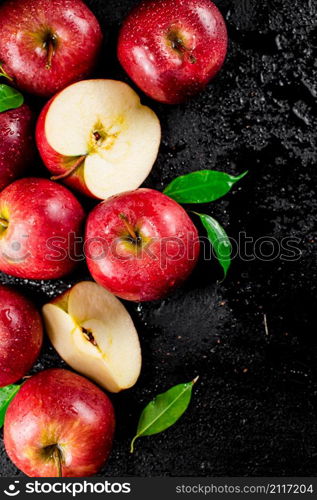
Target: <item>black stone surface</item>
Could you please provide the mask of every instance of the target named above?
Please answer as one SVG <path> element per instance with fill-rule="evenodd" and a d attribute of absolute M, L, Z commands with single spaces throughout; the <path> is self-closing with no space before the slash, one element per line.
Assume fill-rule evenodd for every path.
<path fill-rule="evenodd" d="M 115 444 L 111 458 L 100 475 L 121 475 L 154 476 L 165 475 L 194 476 L 317 475 L 317 421 L 316 220 L 317 208 L 316 189 L 317 8 L 316 1 L 310 0 L 218 0 L 218 4 L 228 23 L 230 45 L 227 61 L 221 73 L 203 94 L 183 105 L 170 107 L 142 98 L 158 112 L 163 128 L 163 140 L 158 159 L 146 185 L 160 190 L 177 175 L 203 168 L 213 168 L 237 175 L 248 168 L 250 174 L 225 199 L 204 207 L 204 211 L 218 218 L 233 238 L 243 231 L 252 238 L 273 237 L 280 243 L 284 238 L 295 237 L 302 256 L 295 261 L 254 259 L 250 261 L 236 258 L 227 279 L 219 284 L 220 273 L 216 262 L 201 262 L 191 279 L 169 298 L 160 302 L 128 305 L 140 333 L 144 361 L 141 379 L 134 389 L 112 397 L 116 409 L 118 422 Z M 189 410 L 177 424 L 162 434 L 138 441 L 134 455 L 129 454 L 129 442 L 134 432 L 141 409 L 156 394 L 179 382 L 191 380 L 196 374 L 200 375 Z M 118 27 L 136 0 L 86 0 L 100 21 L 106 36 L 101 60 L 95 75 L 129 81 L 116 60 L 115 51 Z M 82 267 L 69 279 L 49 283 L 11 279 L 2 275 L 1 282 L 18 284 L 40 305 L 88 274 Z M 65 365 L 47 343 L 34 370 Z M 0 476 L 21 475 L 7 458 L 1 442 L 0 449 Z M 37 169 L 38 175 L 48 175 L 40 164 Z M 264 314 L 267 319 L 267 332 L 264 326 Z"/>

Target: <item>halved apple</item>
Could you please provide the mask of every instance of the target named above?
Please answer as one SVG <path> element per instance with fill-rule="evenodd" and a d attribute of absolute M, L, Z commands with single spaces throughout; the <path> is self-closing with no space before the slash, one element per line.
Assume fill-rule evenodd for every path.
<path fill-rule="evenodd" d="M 149 108 L 141 104 L 139 96 L 125 83 L 119 81 L 98 79 L 82 81 L 71 85 L 52 98 L 43 109 L 38 120 L 36 134 L 37 145 L 44 163 L 53 174 L 53 180 L 63 179 L 70 186 L 96 198 L 105 199 L 112 195 L 139 187 L 148 175 L 157 157 L 161 136 L 160 123 L 155 113 Z"/>
<path fill-rule="evenodd" d="M 141 352 L 138 336 L 131 317 L 121 302 L 113 295 L 94 282 L 80 282 L 63 294 L 44 306 L 43 311 L 44 320 L 47 332 L 54 347 L 62 358 L 74 369 L 90 378 L 106 389 L 112 392 L 118 392 L 134 385 L 139 376 L 141 368 Z"/>

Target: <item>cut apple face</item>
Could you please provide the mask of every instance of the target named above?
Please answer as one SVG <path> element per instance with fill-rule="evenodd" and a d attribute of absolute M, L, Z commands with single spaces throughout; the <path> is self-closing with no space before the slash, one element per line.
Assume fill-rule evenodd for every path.
<path fill-rule="evenodd" d="M 140 103 L 139 96 L 125 83 L 112 80 L 89 80 L 76 83 L 65 89 L 52 100 L 45 117 L 45 137 L 48 144 L 57 154 L 64 169 L 63 173 L 54 179 L 65 178 L 71 183 L 71 176 L 78 176 L 88 192 L 95 197 L 103 199 L 121 192 L 138 188 L 148 175 L 157 157 L 161 135 L 159 120 L 153 111 Z M 45 163 L 45 153 L 41 152 Z"/>
<path fill-rule="evenodd" d="M 106 389 L 112 392 L 118 392 L 133 386 L 136 382 L 139 376 L 141 368 L 141 351 L 138 336 L 131 317 L 121 302 L 113 295 L 94 282 L 80 282 L 62 295 L 43 307 L 43 314 L 47 332 L 54 347 L 62 358 L 75 370 L 90 378 Z"/>

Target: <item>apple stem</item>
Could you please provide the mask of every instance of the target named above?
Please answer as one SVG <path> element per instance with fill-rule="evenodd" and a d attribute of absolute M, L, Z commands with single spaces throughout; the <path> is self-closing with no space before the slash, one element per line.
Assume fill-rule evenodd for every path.
<path fill-rule="evenodd" d="M 172 48 L 178 52 L 185 52 L 186 49 L 184 44 L 182 40 L 180 38 L 176 38 L 175 36 L 175 38 L 171 40 Z"/>
<path fill-rule="evenodd" d="M 172 29 L 169 33 L 168 32 L 167 39 L 168 39 L 172 49 L 178 53 L 182 58 L 187 58 L 190 64 L 194 64 L 198 61 L 190 48 L 191 47 L 187 47 L 183 39 L 177 30 Z"/>
<path fill-rule="evenodd" d="M 120 218 L 124 223 L 124 224 L 132 239 L 136 241 L 138 240 L 138 237 L 133 227 L 129 222 L 124 214 L 120 214 L 119 216 Z"/>
<path fill-rule="evenodd" d="M 3 66 L 0 62 L 0 77 L 3 77 L 9 80 L 9 81 L 13 81 L 13 79 L 3 68 Z"/>
<path fill-rule="evenodd" d="M 57 445 L 54 449 L 53 453 L 53 457 L 56 463 L 58 475 L 58 477 L 62 478 L 63 477 L 62 470 L 62 457 L 61 450 L 60 450 Z"/>
<path fill-rule="evenodd" d="M 79 157 L 72 167 L 62 174 L 56 176 L 52 176 L 51 179 L 52 180 L 54 181 L 63 179 L 68 177 L 72 175 L 81 165 L 85 160 L 87 156 L 86 154 Z"/>
<path fill-rule="evenodd" d="M 8 228 L 9 223 L 8 222 L 6 219 L 2 218 L 0 218 L 0 224 L 3 228 L 7 229 L 5 228 Z"/>
<path fill-rule="evenodd" d="M 52 64 L 52 60 L 55 50 L 54 44 L 52 39 L 51 38 L 48 42 L 47 49 L 47 58 L 46 69 L 51 69 Z"/>

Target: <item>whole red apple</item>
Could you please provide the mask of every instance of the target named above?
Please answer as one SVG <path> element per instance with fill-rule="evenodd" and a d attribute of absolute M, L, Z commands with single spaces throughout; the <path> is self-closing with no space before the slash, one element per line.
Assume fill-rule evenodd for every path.
<path fill-rule="evenodd" d="M 0 191 L 17 178 L 23 175 L 25 169 L 32 161 L 34 157 L 34 143 L 33 139 L 34 127 L 32 112 L 28 106 L 25 104 L 18 108 L 10 110 L 0 113 Z"/>
<path fill-rule="evenodd" d="M 7 0 L 0 8 L 0 23 L 1 27 L 0 48 L 0 61 L 4 71 L 11 77 L 18 87 L 28 92 L 44 96 L 52 95 L 70 83 L 79 80 L 88 74 L 93 67 L 102 41 L 102 33 L 98 22 L 94 15 L 81 0 Z"/>
<path fill-rule="evenodd" d="M 89 269 L 94 279 L 112 293 L 126 300 L 145 301 L 159 299 L 165 296 L 169 291 L 187 278 L 193 269 L 198 259 L 200 246 L 197 229 L 183 208 L 172 199 L 157 191 L 144 188 L 114 196 L 96 206 L 90 214 L 87 221 L 85 239 L 85 251 Z"/>
<path fill-rule="evenodd" d="M 77 243 L 76 238 L 81 236 L 81 232 L 84 216 L 84 211 L 77 199 L 67 188 L 46 179 L 30 178 L 24 178 L 16 181 L 5 188 L 0 195 L 0 270 L 15 277 L 35 279 L 51 279 L 60 277 L 70 272 L 74 267 L 76 263 Z"/>
<path fill-rule="evenodd" d="M 4 387 L 17 381 L 23 377 L 33 365 L 39 354 L 42 345 L 43 335 L 41 317 L 33 304 L 17 291 L 7 287 L 0 285 L 0 387 Z"/>
<path fill-rule="evenodd" d="M 159 101 L 172 104 L 181 102 L 204 88 L 220 69 L 225 59 L 227 48 L 227 32 L 224 20 L 218 8 L 209 0 L 146 0 L 134 9 L 124 22 L 120 33 L 118 45 L 118 57 L 123 67 L 131 78 L 147 95 Z"/>
<path fill-rule="evenodd" d="M 4 430 L 4 441 L 6 450 L 13 463 L 29 477 L 85 477 L 96 474 L 107 459 L 111 450 L 115 425 L 115 417 L 113 407 L 109 398 L 95 385 L 83 377 L 64 369 L 52 369 L 42 372 L 30 378 L 23 386 L 10 404 L 5 417 Z"/>

